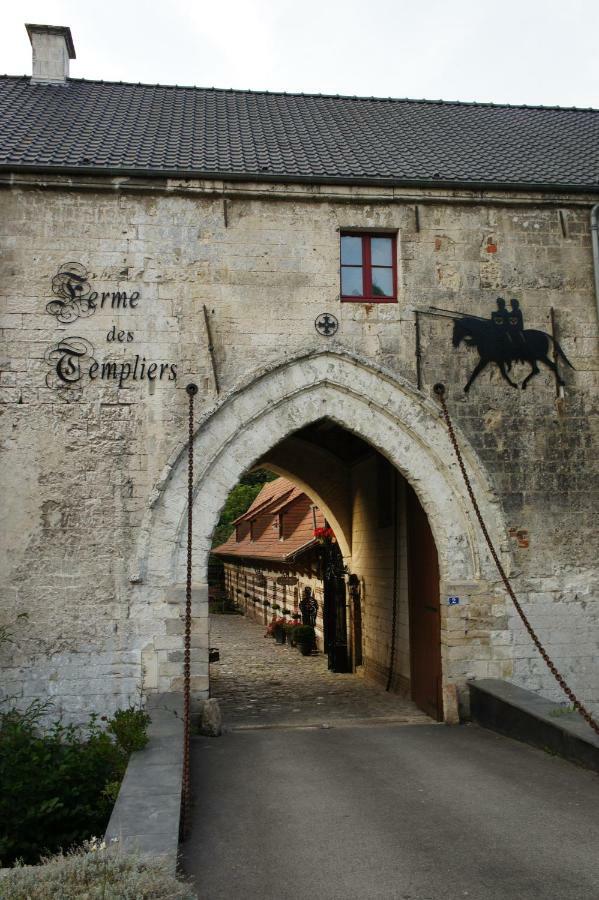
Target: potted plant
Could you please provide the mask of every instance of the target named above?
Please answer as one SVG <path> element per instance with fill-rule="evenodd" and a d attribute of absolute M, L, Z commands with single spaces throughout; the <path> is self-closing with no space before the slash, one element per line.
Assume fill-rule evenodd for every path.
<path fill-rule="evenodd" d="M 316 646 L 315 630 L 313 626 L 309 625 L 299 625 L 294 628 L 293 635 L 295 643 L 302 655 L 307 656 L 311 655 Z"/>
<path fill-rule="evenodd" d="M 284 618 L 278 618 L 274 620 L 274 628 L 273 628 L 275 640 L 277 644 L 284 644 L 286 640 L 286 634 L 285 627 L 286 623 Z"/>
<path fill-rule="evenodd" d="M 274 617 L 268 625 L 265 636 L 271 637 L 275 638 L 276 643 L 281 644 L 285 643 L 286 636 L 285 627 L 286 623 L 284 619 Z"/>
<path fill-rule="evenodd" d="M 294 647 L 295 645 L 294 631 L 297 626 L 297 621 L 292 621 L 290 622 L 286 622 L 284 628 L 286 635 L 286 641 L 289 646 Z"/>

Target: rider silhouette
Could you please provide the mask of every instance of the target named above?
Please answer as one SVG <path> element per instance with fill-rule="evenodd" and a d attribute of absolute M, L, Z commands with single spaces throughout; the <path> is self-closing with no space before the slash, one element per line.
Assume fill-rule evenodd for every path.
<path fill-rule="evenodd" d="M 518 300 L 510 299 L 511 310 L 506 310 L 506 302 L 502 297 L 496 299 L 497 309 L 492 312 L 491 319 L 497 330 L 498 339 L 503 347 L 511 354 L 522 351 L 526 345 L 523 329 L 523 317 Z"/>
<path fill-rule="evenodd" d="M 508 333 L 513 345 L 517 349 L 523 349 L 526 345 L 523 324 L 523 316 L 518 299 L 510 299 L 511 310 L 508 314 Z"/>
<path fill-rule="evenodd" d="M 494 325 L 498 327 L 505 327 L 508 323 L 509 313 L 506 307 L 506 302 L 502 297 L 496 299 L 497 309 L 492 312 L 491 319 Z"/>

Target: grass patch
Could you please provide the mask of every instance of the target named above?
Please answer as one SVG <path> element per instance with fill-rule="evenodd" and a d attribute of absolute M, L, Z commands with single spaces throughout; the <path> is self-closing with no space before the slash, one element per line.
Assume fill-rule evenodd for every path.
<path fill-rule="evenodd" d="M 558 717 L 571 714 L 576 712 L 576 707 L 572 705 L 567 705 L 550 711 L 549 714 L 552 717 Z"/>

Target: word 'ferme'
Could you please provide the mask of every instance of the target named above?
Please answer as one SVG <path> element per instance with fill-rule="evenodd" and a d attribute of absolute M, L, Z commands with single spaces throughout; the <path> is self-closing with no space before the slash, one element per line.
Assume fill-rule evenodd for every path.
<path fill-rule="evenodd" d="M 95 291 L 89 280 L 90 275 L 86 267 L 79 263 L 72 261 L 61 265 L 52 280 L 52 291 L 56 298 L 46 305 L 47 312 L 63 324 L 73 323 L 79 317 L 86 318 L 93 315 L 97 309 L 103 309 L 107 305 L 114 310 L 136 309 L 140 296 L 139 290 L 128 293 L 124 291 Z"/>

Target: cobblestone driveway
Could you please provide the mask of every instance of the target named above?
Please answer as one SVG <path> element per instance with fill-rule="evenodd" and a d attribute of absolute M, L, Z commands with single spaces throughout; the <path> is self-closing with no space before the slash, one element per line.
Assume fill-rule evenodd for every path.
<path fill-rule="evenodd" d="M 210 665 L 211 695 L 219 700 L 226 730 L 235 730 L 246 727 L 303 726 L 314 726 L 384 722 L 403 722 L 413 724 L 431 724 L 432 720 L 409 700 L 389 693 L 353 674 L 336 674 L 328 671 L 326 657 L 321 654 L 303 658 L 296 649 L 276 644 L 273 639 L 264 637 L 265 627 L 241 616 L 212 614 L 211 619 L 211 646 L 220 648 L 220 661 Z"/>

